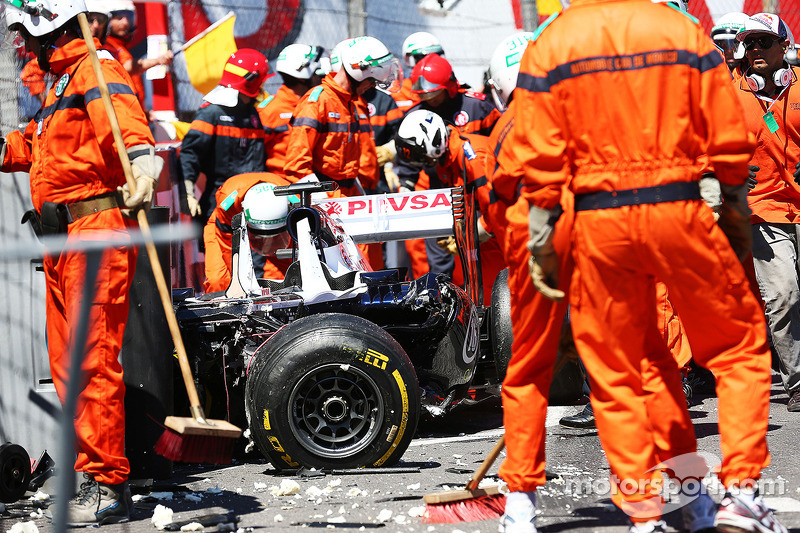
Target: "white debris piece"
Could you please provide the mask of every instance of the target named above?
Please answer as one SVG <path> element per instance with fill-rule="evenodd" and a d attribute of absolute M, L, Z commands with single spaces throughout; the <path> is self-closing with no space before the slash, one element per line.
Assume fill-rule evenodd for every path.
<path fill-rule="evenodd" d="M 44 516 L 42 509 L 35 509 L 37 510 L 33 511 L 29 514 L 30 518 L 36 519 L 41 518 Z"/>
<path fill-rule="evenodd" d="M 342 482 L 341 478 L 337 478 L 329 481 L 327 486 L 332 488 L 340 486 Z"/>
<path fill-rule="evenodd" d="M 395 524 L 396 523 L 400 525 L 405 524 L 407 520 L 407 516 L 401 514 L 394 517 Z"/>
<path fill-rule="evenodd" d="M 382 509 L 376 517 L 379 522 L 387 522 L 391 519 L 392 515 L 393 514 L 391 510 L 387 509 Z"/>
<path fill-rule="evenodd" d="M 417 483 L 413 484 L 407 485 L 407 490 L 416 490 L 420 489 L 421 485 L 421 483 Z"/>
<path fill-rule="evenodd" d="M 46 501 L 50 499 L 50 495 L 40 490 L 39 489 L 34 495 L 29 498 L 29 500 L 34 501 Z"/>
<path fill-rule="evenodd" d="M 204 526 L 201 524 L 197 522 L 191 522 L 193 523 L 186 524 L 182 526 L 181 526 L 180 530 L 184 532 L 199 531 L 203 530 Z"/>
<path fill-rule="evenodd" d="M 36 525 L 32 520 L 28 522 L 18 522 L 12 525 L 12 526 L 8 531 L 8 533 L 39 533 L 38 527 Z"/>
<path fill-rule="evenodd" d="M 305 493 L 308 499 L 312 499 L 317 498 L 323 495 L 327 495 L 332 493 L 332 489 L 329 485 L 324 488 L 320 489 L 319 487 L 312 485 L 306 489 Z"/>
<path fill-rule="evenodd" d="M 418 506 L 410 508 L 407 512 L 407 514 L 411 517 L 420 517 L 424 514 L 425 510 L 425 506 Z"/>
<path fill-rule="evenodd" d="M 256 492 L 262 492 L 266 490 L 267 488 L 267 484 L 262 482 L 254 482 L 254 488 Z M 275 489 L 278 487 L 271 487 L 270 490 L 274 495 L 273 489 Z"/>
<path fill-rule="evenodd" d="M 151 518 L 151 522 L 157 529 L 162 530 L 169 524 L 172 523 L 173 513 L 174 513 L 172 509 L 168 507 L 158 504 L 153 511 L 153 515 Z"/>
<path fill-rule="evenodd" d="M 348 364 L 344 364 L 340 365 L 340 367 L 341 370 L 346 372 L 349 371 L 350 365 Z"/>
<path fill-rule="evenodd" d="M 277 523 L 282 522 L 284 519 L 282 515 L 280 514 L 276 514 L 273 519 L 274 522 Z"/>
<path fill-rule="evenodd" d="M 453 454 L 453 458 L 458 459 L 462 459 L 463 457 L 463 455 L 461 454 Z"/>
<path fill-rule="evenodd" d="M 173 492 L 151 492 L 149 495 L 154 498 L 161 500 L 172 500 L 174 495 Z"/>
<path fill-rule="evenodd" d="M 336 524 L 334 523 L 342 523 L 346 522 L 346 520 L 344 516 L 339 516 L 335 517 L 329 518 L 327 520 L 328 523 Z"/>
<path fill-rule="evenodd" d="M 241 487 L 237 487 L 235 490 L 236 493 L 238 494 L 242 494 L 243 490 Z"/>
<path fill-rule="evenodd" d="M 143 497 L 143 495 L 139 494 L 134 494 L 136 495 L 132 495 L 132 500 L 134 503 L 140 501 Z"/>
<path fill-rule="evenodd" d="M 300 485 L 296 481 L 288 479 L 281 480 L 280 486 L 274 486 L 270 487 L 270 491 L 273 496 L 283 496 L 294 495 L 299 494 L 300 490 Z M 263 485 L 266 487 L 266 484 Z"/>
<path fill-rule="evenodd" d="M 194 502 L 198 502 L 202 501 L 202 495 L 193 493 L 187 493 L 184 497 L 185 500 Z"/>
<path fill-rule="evenodd" d="M 369 494 L 364 490 L 360 489 L 357 487 L 352 487 L 348 490 L 347 495 L 351 497 L 365 497 Z"/>
<path fill-rule="evenodd" d="M 344 514 L 346 513 L 346 510 L 344 506 L 343 505 L 339 507 L 338 513 L 343 515 Z"/>

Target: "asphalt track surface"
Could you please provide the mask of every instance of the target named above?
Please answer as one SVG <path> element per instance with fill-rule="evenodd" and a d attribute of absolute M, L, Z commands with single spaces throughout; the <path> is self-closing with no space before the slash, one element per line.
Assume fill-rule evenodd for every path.
<path fill-rule="evenodd" d="M 105 533 L 157 533 L 151 520 L 158 505 L 172 509 L 172 527 L 204 522 L 204 531 L 274 532 L 305 531 L 460 532 L 497 532 L 497 519 L 449 524 L 421 523 L 422 495 L 463 486 L 502 433 L 502 408 L 497 400 L 459 410 L 442 419 L 422 422 L 414 441 L 396 468 L 374 473 L 311 472 L 280 474 L 255 454 L 228 466 L 176 465 L 172 479 L 157 481 L 155 486 L 135 489 L 136 501 L 130 523 L 101 526 Z M 537 527 L 541 533 L 558 533 L 564 531 L 622 533 L 627 532 L 627 518 L 611 504 L 607 491 L 608 467 L 595 430 L 572 430 L 558 427 L 559 417 L 579 411 L 579 406 L 550 407 L 547 425 L 547 469 L 551 479 L 539 491 Z M 773 462 L 764 472 L 764 498 L 791 532 L 800 533 L 800 413 L 788 413 L 785 406 L 787 398 L 774 375 L 768 436 Z M 716 403 L 714 396 L 695 396 L 690 409 L 701 451 L 719 456 Z M 40 533 L 55 531 L 43 508 L 56 497 L 39 504 L 24 500 L 11 505 L 0 516 L 0 533 L 35 525 Z M 682 530 L 680 511 L 664 516 L 672 531 Z M 296 486 L 297 495 L 275 496 L 271 491 L 282 484 Z M 721 494 L 711 478 L 712 496 L 718 501 Z M 499 462 L 491 468 L 489 478 L 494 480 Z M 42 489 L 47 493 L 49 482 Z"/>

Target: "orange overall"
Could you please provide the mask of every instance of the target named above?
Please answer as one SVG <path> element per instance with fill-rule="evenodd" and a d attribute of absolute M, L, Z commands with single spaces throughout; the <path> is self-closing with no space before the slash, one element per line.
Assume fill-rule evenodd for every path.
<path fill-rule="evenodd" d="M 292 114 L 297 104 L 300 100 L 299 96 L 283 84 L 276 93 L 257 105 L 257 110 L 265 131 L 266 168 L 270 172 L 283 175 L 287 157 L 287 150 Z"/>
<path fill-rule="evenodd" d="M 29 171 L 33 205 L 40 212 L 45 201 L 69 204 L 114 191 L 125 182 L 85 43 L 79 38 L 52 52 L 50 63 L 57 81 L 46 96 L 41 121 L 29 123 L 24 133 L 15 131 L 8 134 L 3 171 Z M 87 343 L 83 361 L 84 385 L 78 399 L 74 422 L 77 439 L 76 470 L 90 473 L 100 483 L 117 484 L 127 479 L 130 466 L 125 456 L 124 383 L 118 358 L 128 312 L 128 293 L 134 272 L 136 251 L 124 244 L 129 241 L 128 228 L 136 224 L 115 208 L 87 215 L 69 224 L 67 242 L 109 238 L 105 231 L 118 237 L 118 245 L 104 251 L 95 282 Z M 49 250 L 43 259 L 46 282 L 47 334 L 51 373 L 60 399 L 64 402 L 71 349 L 72 329 L 76 326 L 84 281 L 85 259 L 80 253 Z M 101 64 L 118 117 L 126 146 L 153 145 L 154 141 L 128 75 L 117 61 L 101 55 Z"/>
<path fill-rule="evenodd" d="M 242 202 L 248 190 L 258 183 L 271 183 L 277 186 L 290 185 L 289 181 L 273 173 L 264 172 L 262 173 L 249 173 L 232 176 L 216 191 L 216 206 L 205 227 L 203 234 L 206 252 L 204 289 L 206 293 L 227 290 L 231 280 L 232 218 L 243 211 Z M 267 257 L 265 261 L 263 279 L 281 279 L 292 261 L 278 259 L 274 257 Z"/>
<path fill-rule="evenodd" d="M 742 113 L 721 58 L 699 25 L 670 7 L 645 0 L 576 0 L 529 45 L 523 58 L 515 97 L 517 101 L 514 154 L 524 170 L 522 196 L 537 208 L 552 209 L 559 203 L 565 184 L 575 195 L 576 212 L 571 237 L 575 265 L 569 298 L 574 339 L 589 374 L 598 432 L 612 470 L 613 501 L 635 520 L 659 518 L 661 510 L 659 462 L 696 451 L 696 442 L 680 384 L 678 369 L 659 334 L 656 309 L 656 279 L 664 282 L 684 325 L 696 360 L 716 374 L 719 403 L 719 422 L 723 459 L 720 476 L 725 485 L 744 479 L 758 479 L 769 458 L 766 443 L 770 381 L 770 357 L 758 304 L 750 291 L 742 267 L 708 207 L 699 198 L 677 199 L 674 190 L 688 190 L 699 179 L 705 154 L 722 185 L 743 185 L 754 143 L 745 130 Z M 651 201 L 614 207 L 611 201 L 601 207 L 590 207 L 596 198 L 617 198 L 623 190 L 656 191 L 647 187 L 660 187 Z"/>

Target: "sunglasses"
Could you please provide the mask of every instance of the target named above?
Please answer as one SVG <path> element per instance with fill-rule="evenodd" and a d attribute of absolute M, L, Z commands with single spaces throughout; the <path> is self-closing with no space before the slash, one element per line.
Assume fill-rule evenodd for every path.
<path fill-rule="evenodd" d="M 755 37 L 744 40 L 744 45 L 746 49 L 750 49 L 756 44 L 760 49 L 765 50 L 770 48 L 780 40 L 770 36 L 762 36 L 760 37 Z"/>

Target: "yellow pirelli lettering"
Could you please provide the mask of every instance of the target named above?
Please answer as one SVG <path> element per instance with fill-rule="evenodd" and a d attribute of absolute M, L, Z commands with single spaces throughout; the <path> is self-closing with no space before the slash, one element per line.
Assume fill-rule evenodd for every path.
<path fill-rule="evenodd" d="M 364 355 L 362 360 L 367 364 L 374 366 L 379 369 L 385 370 L 389 359 L 388 357 L 380 353 L 370 349 Z"/>
<path fill-rule="evenodd" d="M 271 425 L 269 419 L 269 415 L 268 410 L 264 409 L 263 414 L 263 426 L 265 430 L 271 430 Z"/>
<path fill-rule="evenodd" d="M 409 403 L 406 386 L 400 374 L 399 370 L 395 369 L 392 374 L 398 386 L 402 401 L 402 413 L 400 425 L 396 432 L 396 436 L 389 449 L 379 460 L 374 463 L 374 466 L 380 466 L 385 463 L 397 448 L 405 432 L 408 423 Z M 392 431 L 396 430 L 393 426 Z"/>

